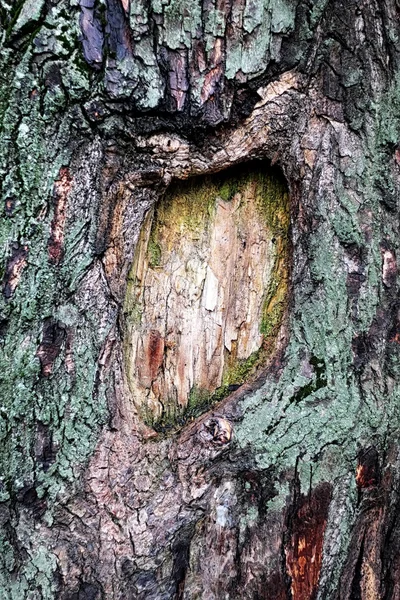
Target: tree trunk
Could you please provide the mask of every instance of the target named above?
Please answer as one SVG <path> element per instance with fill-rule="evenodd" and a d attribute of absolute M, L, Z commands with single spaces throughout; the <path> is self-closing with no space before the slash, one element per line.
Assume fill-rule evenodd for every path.
<path fill-rule="evenodd" d="M 399 442 L 400 312 L 398 293 L 400 155 L 399 0 L 284 0 L 230 1 L 142 0 L 0 0 L 1 36 L 0 115 L 2 283 L 0 329 L 0 461 L 0 598 L 8 600 L 149 599 L 400 600 Z"/>

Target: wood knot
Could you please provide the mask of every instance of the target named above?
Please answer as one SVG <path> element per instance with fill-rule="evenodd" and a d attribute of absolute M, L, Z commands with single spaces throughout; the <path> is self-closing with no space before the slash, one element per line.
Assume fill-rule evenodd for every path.
<path fill-rule="evenodd" d="M 211 437 L 210 441 L 214 444 L 218 446 L 222 446 L 229 443 L 231 441 L 232 433 L 232 426 L 229 421 L 223 418 L 215 417 L 210 419 L 205 422 L 205 427 Z"/>

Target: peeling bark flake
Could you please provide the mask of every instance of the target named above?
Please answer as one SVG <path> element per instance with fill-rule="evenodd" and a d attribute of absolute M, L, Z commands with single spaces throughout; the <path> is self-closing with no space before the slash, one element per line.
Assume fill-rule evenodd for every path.
<path fill-rule="evenodd" d="M 81 0 L 80 5 L 81 5 L 80 26 L 82 34 L 82 38 L 81 38 L 84 56 L 87 63 L 96 69 L 100 69 L 103 59 L 103 54 L 104 36 L 101 23 L 97 17 L 94 8 L 94 0 Z"/>
<path fill-rule="evenodd" d="M 7 263 L 3 280 L 3 294 L 8 300 L 12 296 L 20 281 L 23 271 L 27 264 L 28 246 L 25 245 L 21 246 L 17 243 L 13 245 L 12 254 Z"/>
<path fill-rule="evenodd" d="M 232 433 L 232 427 L 229 421 L 223 418 L 217 417 L 209 420 L 205 423 L 205 427 L 209 433 L 212 437 L 211 442 L 218 446 L 223 446 L 231 441 Z"/>
<path fill-rule="evenodd" d="M 130 0 L 121 0 L 121 3 L 124 10 L 127 15 L 129 15 L 130 7 Z"/>

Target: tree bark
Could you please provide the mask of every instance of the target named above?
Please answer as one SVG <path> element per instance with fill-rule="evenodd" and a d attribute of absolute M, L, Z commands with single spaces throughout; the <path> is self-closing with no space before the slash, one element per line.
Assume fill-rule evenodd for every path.
<path fill-rule="evenodd" d="M 400 598 L 399 441 L 400 311 L 398 297 L 398 274 L 400 161 L 399 12 L 398 0 L 291 0 L 225 1 L 35 0 L 0 1 L 1 36 L 0 127 L 2 293 L 0 303 L 0 461 L 0 599 L 13 600 L 151 599 L 394 600 Z M 127 373 L 127 296 L 135 255 L 146 218 L 172 190 L 196 175 L 211 183 L 216 174 L 248 163 L 264 175 L 266 161 L 284 175 L 289 195 L 290 237 L 279 268 L 285 263 L 284 297 L 263 364 L 234 391 L 190 417 L 184 406 L 168 430 L 143 417 Z"/>

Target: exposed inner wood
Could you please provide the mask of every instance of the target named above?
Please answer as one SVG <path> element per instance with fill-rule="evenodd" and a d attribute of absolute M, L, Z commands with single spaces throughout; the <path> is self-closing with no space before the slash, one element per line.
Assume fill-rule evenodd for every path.
<path fill-rule="evenodd" d="M 221 397 L 252 374 L 264 358 L 265 340 L 280 320 L 286 291 L 287 273 L 286 261 L 281 259 L 286 247 L 288 221 L 286 212 L 287 196 L 284 186 L 276 175 L 267 175 L 247 167 L 232 174 L 198 178 L 174 185 L 168 194 L 146 218 L 138 244 L 130 276 L 125 308 L 126 320 L 126 363 L 130 388 L 135 402 L 149 423 L 181 414 L 187 409 L 206 403 L 216 393 Z"/>

